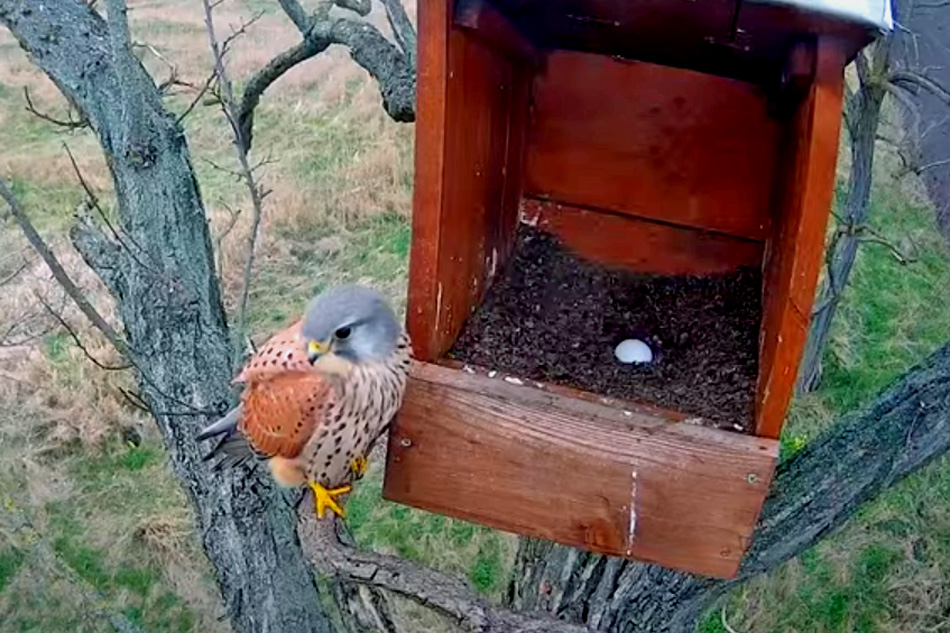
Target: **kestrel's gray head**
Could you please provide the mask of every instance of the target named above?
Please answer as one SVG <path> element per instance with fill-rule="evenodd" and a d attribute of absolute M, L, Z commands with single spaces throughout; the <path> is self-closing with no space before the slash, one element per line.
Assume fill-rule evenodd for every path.
<path fill-rule="evenodd" d="M 313 365 L 323 356 L 334 355 L 356 364 L 382 360 L 392 355 L 399 341 L 401 329 L 391 308 L 385 298 L 373 288 L 357 285 L 344 285 L 328 289 L 313 299 L 307 307 L 301 329 L 309 360 Z"/>

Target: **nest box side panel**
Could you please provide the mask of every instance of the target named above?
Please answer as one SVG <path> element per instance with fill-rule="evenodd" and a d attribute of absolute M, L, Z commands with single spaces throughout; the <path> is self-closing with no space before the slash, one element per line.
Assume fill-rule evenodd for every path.
<path fill-rule="evenodd" d="M 768 116 L 766 94 L 750 84 L 676 68 L 583 53 L 556 51 L 549 56 L 545 72 L 537 77 L 533 89 L 533 109 L 528 141 L 525 193 L 531 197 L 635 216 L 660 222 L 758 241 L 767 239 L 770 214 L 770 194 L 780 132 L 780 124 Z"/>
<path fill-rule="evenodd" d="M 482 296 L 487 283 L 508 254 L 520 196 L 523 124 L 527 103 L 528 74 L 517 61 L 490 46 L 470 30 L 452 26 L 452 3 L 445 0 L 424 0 L 419 3 L 419 67 L 415 156 L 416 166 L 407 320 L 415 355 L 422 359 L 436 359 L 450 347 L 466 318 Z"/>
<path fill-rule="evenodd" d="M 727 273 L 744 266 L 755 268 L 761 266 L 764 248 L 763 242 L 735 238 L 730 236 L 660 223 L 620 214 L 589 210 L 571 205 L 528 198 L 524 198 L 521 207 L 522 221 L 557 236 L 566 246 L 581 257 L 607 266 L 624 268 L 644 273 L 667 275 L 697 275 Z"/>
<path fill-rule="evenodd" d="M 405 401 L 390 431 L 384 495 L 389 500 L 523 534 L 605 554 L 631 558 L 704 575 L 733 577 L 752 534 L 772 477 L 778 446 L 776 441 L 700 427 L 648 409 L 625 409 L 532 386 L 517 386 L 503 380 L 419 362 L 414 366 Z"/>
<path fill-rule="evenodd" d="M 764 288 L 763 319 L 760 341 L 760 369 L 756 407 L 756 435 L 773 438 L 779 437 L 793 392 L 806 340 L 823 256 L 826 230 L 832 204 L 842 109 L 845 56 L 837 44 L 824 39 L 813 48 L 814 78 L 805 98 L 799 106 L 786 131 L 784 161 L 779 168 L 775 202 L 774 232 L 768 243 L 763 278 Z"/>

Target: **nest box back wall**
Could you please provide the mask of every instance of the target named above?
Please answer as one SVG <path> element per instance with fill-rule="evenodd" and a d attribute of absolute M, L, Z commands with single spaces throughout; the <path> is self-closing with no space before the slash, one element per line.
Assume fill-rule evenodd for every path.
<path fill-rule="evenodd" d="M 535 77 L 526 164 L 525 213 L 529 222 L 556 234 L 574 250 L 591 259 L 644 272 L 663 274 L 697 274 L 726 272 L 742 266 L 761 266 L 763 245 L 769 233 L 771 193 L 781 131 L 780 123 L 768 115 L 765 92 L 747 83 L 675 68 L 571 51 L 555 51 L 549 54 L 544 72 Z"/>
<path fill-rule="evenodd" d="M 634 61 L 620 61 L 606 56 L 557 50 L 549 55 L 545 72 L 535 81 L 526 171 L 526 195 L 763 242 L 768 234 L 770 195 L 780 129 L 779 124 L 767 115 L 765 94 L 749 84 L 695 72 Z"/>

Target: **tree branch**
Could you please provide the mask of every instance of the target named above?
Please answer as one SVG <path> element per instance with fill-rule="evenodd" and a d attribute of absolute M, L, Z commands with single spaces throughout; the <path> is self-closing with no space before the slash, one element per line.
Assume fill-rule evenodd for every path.
<path fill-rule="evenodd" d="M 329 41 L 312 38 L 306 38 L 294 47 L 280 54 L 254 75 L 246 85 L 237 114 L 237 123 L 248 151 L 252 146 L 254 111 L 267 88 L 293 67 L 323 52 L 329 45 Z"/>
<path fill-rule="evenodd" d="M 22 273 L 26 269 L 30 261 L 24 260 L 15 270 L 6 276 L 0 279 L 0 286 L 5 285 L 10 282 Z"/>
<path fill-rule="evenodd" d="M 23 89 L 25 99 L 27 104 L 26 107 L 27 111 L 41 119 L 51 123 L 55 125 L 69 129 L 81 129 L 89 126 L 89 122 L 82 114 L 78 120 L 72 118 L 71 110 L 68 114 L 68 119 L 64 120 L 53 117 L 38 110 L 34 105 L 31 98 L 28 87 L 24 86 Z"/>
<path fill-rule="evenodd" d="M 410 122 L 415 120 L 415 104 L 416 78 L 415 55 L 408 55 L 387 40 L 377 29 L 367 22 L 346 17 L 332 17 L 326 12 L 318 12 L 308 17 L 298 0 L 279 0 L 280 5 L 305 39 L 340 44 L 348 47 L 352 58 L 375 78 L 380 86 L 384 108 L 392 119 L 402 122 Z M 401 24 L 397 38 L 405 38 L 407 47 L 415 37 L 407 18 L 403 21 L 394 5 L 387 8 L 387 15 L 392 13 L 397 25 Z M 410 30 L 405 30 L 408 23 Z"/>
<path fill-rule="evenodd" d="M 380 0 L 385 9 L 388 21 L 393 32 L 394 37 L 397 43 L 409 60 L 414 69 L 416 64 L 417 41 L 416 32 L 406 12 L 401 0 Z"/>
<path fill-rule="evenodd" d="M 950 106 L 950 91 L 935 81 L 919 73 L 908 71 L 904 71 L 899 70 L 891 73 L 889 77 L 889 82 L 894 85 L 905 89 L 909 86 L 914 86 L 926 89 L 928 91 L 946 104 Z"/>
<path fill-rule="evenodd" d="M 866 53 L 863 50 L 858 52 L 854 60 L 859 81 L 862 86 L 867 86 L 871 81 L 871 73 Z"/>
<path fill-rule="evenodd" d="M 83 343 L 77 333 L 61 314 L 56 310 L 41 296 L 37 293 L 33 294 L 45 309 L 49 315 L 53 317 L 70 336 L 76 345 L 88 360 L 101 369 L 108 371 L 122 371 L 132 368 L 133 364 L 113 365 L 108 365 L 98 360 L 88 349 Z"/>
<path fill-rule="evenodd" d="M 354 61 L 365 69 L 379 83 L 383 101 L 383 107 L 392 119 L 399 122 L 411 122 L 415 120 L 416 70 L 415 65 L 373 27 L 365 22 L 342 18 L 338 18 L 327 25 L 326 33 L 331 42 L 347 46 Z"/>
<path fill-rule="evenodd" d="M 267 193 L 259 183 L 249 160 L 249 147 L 238 118 L 238 104 L 235 97 L 232 83 L 227 73 L 224 58 L 226 52 L 225 45 L 235 37 L 243 33 L 247 25 L 243 25 L 222 44 L 218 42 L 214 26 L 212 4 L 207 0 L 202 0 L 205 16 L 205 24 L 214 61 L 214 69 L 221 92 L 221 109 L 230 126 L 240 168 L 239 176 L 247 188 L 251 198 L 252 208 L 251 228 L 247 240 L 246 253 L 237 311 L 236 341 L 242 340 L 246 333 L 247 309 L 257 243 L 263 212 L 263 203 Z M 239 344 L 233 344 L 233 364 L 237 366 L 241 356 Z"/>
<path fill-rule="evenodd" d="M 482 598 L 466 583 L 452 576 L 416 565 L 404 559 L 361 551 L 343 544 L 337 534 L 335 518 L 318 521 L 312 509 L 300 512 L 298 532 L 305 554 L 320 572 L 336 579 L 387 591 L 411 600 L 448 618 L 466 631 L 485 633 L 586 633 L 588 629 L 539 614 L 528 615 L 497 607 Z M 302 503 L 307 504 L 308 495 Z"/>
<path fill-rule="evenodd" d="M 27 240 L 48 266 L 54 278 L 63 288 L 79 309 L 90 321 L 109 341 L 119 353 L 128 358 L 132 358 L 130 347 L 108 322 L 104 319 L 88 300 L 81 289 L 74 283 L 51 250 L 36 230 L 29 218 L 16 199 L 4 180 L 0 178 L 0 195 L 8 205 L 9 212 L 20 227 Z"/>

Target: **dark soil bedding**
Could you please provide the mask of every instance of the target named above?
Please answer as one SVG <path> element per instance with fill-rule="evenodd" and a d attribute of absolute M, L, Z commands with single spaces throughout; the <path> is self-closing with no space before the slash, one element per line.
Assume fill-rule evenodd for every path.
<path fill-rule="evenodd" d="M 522 225 L 514 256 L 488 293 L 486 300 L 469 320 L 448 356 L 465 362 L 535 380 L 561 384 L 604 395 L 646 403 L 702 417 L 705 424 L 747 431 L 752 423 L 757 364 L 761 277 L 758 270 L 746 269 L 727 275 L 703 277 L 670 277 L 645 275 L 610 269 L 582 260 L 565 250 L 553 236 Z M 623 365 L 613 356 L 616 344 L 631 336 L 646 341 L 655 351 L 651 365 Z"/>

